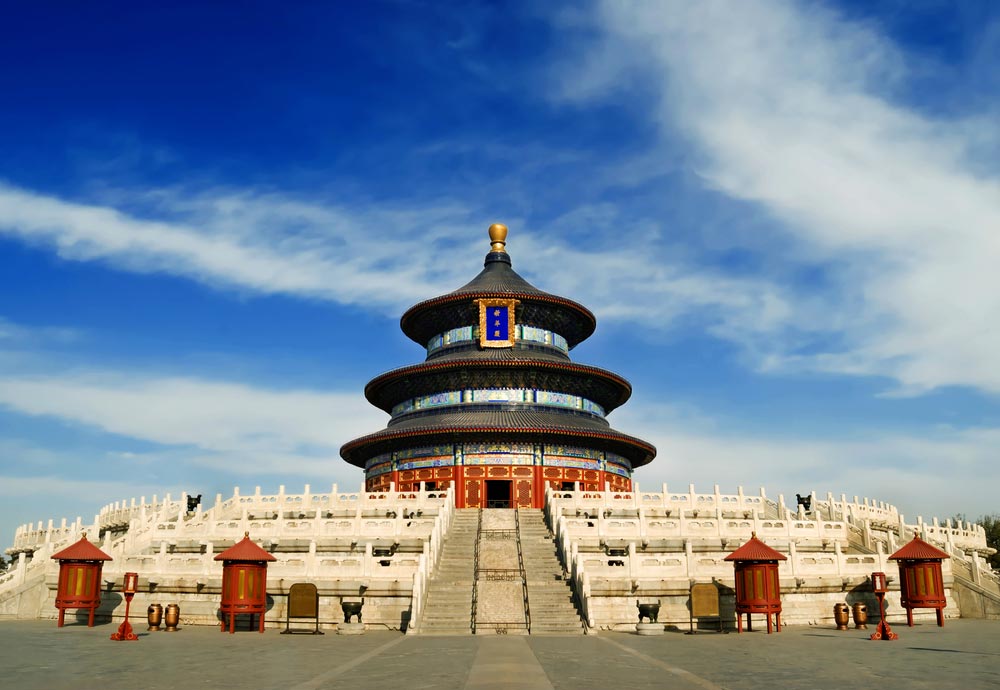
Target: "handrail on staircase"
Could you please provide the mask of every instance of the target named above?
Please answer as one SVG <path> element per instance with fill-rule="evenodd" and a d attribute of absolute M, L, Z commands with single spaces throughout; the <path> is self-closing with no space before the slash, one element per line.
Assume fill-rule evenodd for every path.
<path fill-rule="evenodd" d="M 530 634 L 531 626 L 531 620 L 527 580 L 523 559 L 519 518 L 520 509 L 515 509 L 515 527 L 518 563 L 522 586 L 524 614 L 525 618 L 525 625 Z"/>
<path fill-rule="evenodd" d="M 480 506 L 478 510 L 477 521 L 477 526 L 474 550 L 473 584 L 472 591 L 471 616 L 470 627 L 474 635 L 476 631 L 477 603 L 478 597 L 479 562 L 480 542 L 480 538 L 482 531 L 482 518 L 483 510 Z"/>

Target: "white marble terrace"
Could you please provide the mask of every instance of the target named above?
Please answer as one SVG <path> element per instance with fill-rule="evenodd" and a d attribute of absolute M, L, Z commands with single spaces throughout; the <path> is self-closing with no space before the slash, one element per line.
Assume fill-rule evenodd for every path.
<path fill-rule="evenodd" d="M 221 581 L 221 566 L 213 556 L 247 534 L 279 559 L 268 567 L 268 592 L 282 592 L 293 582 L 315 582 L 332 598 L 367 588 L 377 622 L 380 609 L 387 624 L 397 625 L 403 611 L 413 620 L 420 616 L 427 588 L 453 517 L 453 497 L 449 491 L 379 492 L 312 492 L 308 484 L 301 493 L 241 493 L 237 487 L 227 499 L 218 494 L 212 502 L 187 511 L 187 496 L 120 501 L 105 507 L 86 525 L 81 518 L 22 525 L 8 551 L 17 561 L 0 579 L 0 615 L 46 618 L 55 614 L 51 598 L 59 566 L 49 557 L 85 534 L 114 559 L 103 568 L 108 587 L 129 570 L 140 573 L 140 585 L 159 592 L 176 592 L 199 622 L 210 622 Z M 952 554 L 944 564 L 946 585 L 957 576 L 996 588 L 1000 581 L 982 558 L 989 553 L 983 528 L 973 524 L 905 519 L 893 505 L 867 499 L 810 495 L 812 511 L 786 506 L 783 496 L 771 500 L 765 492 L 721 494 L 717 485 L 711 493 L 670 492 L 665 485 L 655 492 L 547 491 L 545 512 L 566 571 L 580 598 L 584 618 L 591 627 L 634 625 L 634 601 L 647 596 L 665 603 L 664 617 L 687 620 L 682 598 L 693 582 L 731 583 L 733 568 L 723 558 L 754 534 L 789 558 L 779 565 L 783 596 L 797 602 L 798 623 L 830 617 L 832 601 L 863 582 L 875 570 L 895 574 L 895 564 L 886 557 L 916 534 Z M 35 595 L 23 595 L 34 583 Z"/>
<path fill-rule="evenodd" d="M 942 564 L 947 585 L 951 587 L 953 567 L 977 584 L 989 579 L 995 585 L 1000 581 L 982 557 L 990 553 L 983 528 L 975 524 L 917 520 L 909 525 L 894 506 L 869 499 L 810 495 L 812 511 L 786 506 L 782 496 L 772 501 L 762 488 L 758 494 L 746 494 L 741 487 L 735 494 L 721 494 L 717 485 L 711 493 L 697 493 L 692 485 L 684 492 L 670 492 L 665 485 L 657 492 L 634 491 L 626 493 L 548 490 L 545 508 L 563 561 L 582 602 L 584 617 L 591 627 L 617 627 L 634 624 L 636 599 L 658 600 L 666 606 L 665 619 L 687 620 L 685 593 L 693 582 L 733 583 L 733 565 L 723 559 L 754 534 L 788 557 L 778 564 L 784 598 L 790 599 L 785 616 L 790 622 L 810 623 L 829 617 L 833 602 L 844 600 L 844 593 L 863 584 L 873 571 L 884 571 L 893 579 L 897 568 L 887 557 L 916 535 L 940 547 L 953 557 Z M 957 615 L 957 605 L 951 605 L 950 615 Z"/>
<path fill-rule="evenodd" d="M 344 594 L 365 587 L 374 598 L 381 592 L 398 600 L 398 606 L 420 608 L 430 572 L 436 563 L 453 513 L 453 501 L 448 491 L 370 492 L 339 492 L 335 484 L 329 493 L 313 493 L 308 485 L 302 493 L 290 494 L 282 486 L 278 494 L 241 494 L 238 488 L 225 501 L 219 494 L 211 505 L 187 511 L 187 496 L 120 501 L 104 507 L 89 525 L 80 519 L 24 525 L 16 531 L 14 546 L 6 551 L 17 556 L 16 564 L 0 577 L 0 614 L 11 613 L 3 608 L 4 595 L 30 582 L 42 579 L 53 587 L 59 567 L 49 556 L 79 539 L 83 533 L 114 559 L 104 565 L 103 578 L 110 584 L 131 570 L 140 574 L 140 586 L 191 594 L 217 591 L 221 584 L 221 565 L 214 556 L 247 534 L 278 559 L 268 567 L 268 588 L 277 591 L 299 581 L 325 583 L 328 591 Z M 43 595 L 41 614 L 48 616 Z"/>

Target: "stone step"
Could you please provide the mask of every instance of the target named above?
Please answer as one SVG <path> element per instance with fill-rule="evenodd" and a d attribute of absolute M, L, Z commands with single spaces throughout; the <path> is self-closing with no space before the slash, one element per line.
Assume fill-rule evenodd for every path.
<path fill-rule="evenodd" d="M 424 617 L 424 622 L 441 623 L 451 623 L 468 624 L 471 619 L 471 614 L 465 613 L 453 609 L 449 611 L 427 612 Z"/>
<path fill-rule="evenodd" d="M 472 594 L 467 594 L 457 597 L 451 597 L 441 592 L 428 592 L 427 597 L 427 603 L 436 608 L 439 606 L 472 606 Z"/>
<path fill-rule="evenodd" d="M 553 624 L 562 624 L 582 625 L 581 620 L 574 606 L 570 605 L 554 607 L 549 607 L 534 605 L 529 604 L 529 610 L 533 623 L 540 625 Z"/>
<path fill-rule="evenodd" d="M 581 620 L 574 610 L 568 610 L 560 609 L 556 610 L 540 609 L 534 607 L 530 607 L 529 611 L 532 621 L 539 623 L 564 623 L 568 622 L 580 624 Z"/>

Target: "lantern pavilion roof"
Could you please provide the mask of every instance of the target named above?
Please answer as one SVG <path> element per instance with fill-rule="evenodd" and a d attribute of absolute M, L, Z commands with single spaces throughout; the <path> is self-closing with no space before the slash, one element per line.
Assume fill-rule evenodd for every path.
<path fill-rule="evenodd" d="M 750 539 L 744 544 L 733 552 L 726 556 L 724 560 L 729 561 L 764 561 L 787 560 L 786 556 L 780 552 L 768 546 L 753 533 Z"/>
<path fill-rule="evenodd" d="M 229 548 L 215 556 L 213 560 L 230 561 L 256 562 L 265 561 L 277 561 L 276 557 L 266 551 L 251 540 L 246 532 L 244 538 Z"/>
<path fill-rule="evenodd" d="M 950 558 L 950 555 L 946 552 L 925 541 L 918 537 L 914 537 L 913 539 L 890 556 L 887 560 L 937 560 Z"/>
<path fill-rule="evenodd" d="M 51 559 L 62 560 L 87 561 L 112 561 L 112 557 L 105 553 L 87 539 L 86 535 L 83 535 L 80 540 L 52 555 Z"/>

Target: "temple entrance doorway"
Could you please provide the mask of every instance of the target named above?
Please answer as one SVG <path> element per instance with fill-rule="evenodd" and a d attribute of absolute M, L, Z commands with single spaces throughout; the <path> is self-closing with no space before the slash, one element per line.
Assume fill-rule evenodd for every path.
<path fill-rule="evenodd" d="M 509 480 L 486 480 L 487 508 L 510 508 L 512 501 L 512 482 Z"/>

